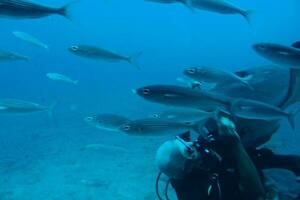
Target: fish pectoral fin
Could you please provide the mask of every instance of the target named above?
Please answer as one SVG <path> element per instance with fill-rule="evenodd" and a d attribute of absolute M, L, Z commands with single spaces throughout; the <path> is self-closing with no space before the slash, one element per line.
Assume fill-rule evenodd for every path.
<path fill-rule="evenodd" d="M 179 96 L 175 94 L 174 94 L 164 94 L 164 97 L 169 98 L 175 98 Z"/>

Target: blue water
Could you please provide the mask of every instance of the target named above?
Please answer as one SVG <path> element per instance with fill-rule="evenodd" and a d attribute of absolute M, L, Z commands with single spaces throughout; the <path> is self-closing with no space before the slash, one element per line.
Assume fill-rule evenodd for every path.
<path fill-rule="evenodd" d="M 16 98 L 48 105 L 58 102 L 53 121 L 44 113 L 23 116 L 0 116 L 0 200 L 82 200 L 111 199 L 130 200 L 138 199 L 151 200 L 155 199 L 154 187 L 155 175 L 157 171 L 154 161 L 155 150 L 165 139 L 134 137 L 98 130 L 89 126 L 83 121 L 84 117 L 93 113 L 103 113 L 107 112 L 121 114 L 134 118 L 146 116 L 154 110 L 163 107 L 145 101 L 132 93 L 132 89 L 146 85 L 159 83 L 178 84 L 175 79 L 180 77 L 184 68 L 188 66 L 201 65 L 213 66 L 232 71 L 270 63 L 256 54 L 251 47 L 256 41 L 273 42 L 288 45 L 300 39 L 300 4 L 298 0 L 277 1 L 269 0 L 259 1 L 231 0 L 244 8 L 252 9 L 251 26 L 241 17 L 236 15 L 222 15 L 198 10 L 192 11 L 180 4 L 167 5 L 151 3 L 140 0 L 123 1 L 119 0 L 80 0 L 71 6 L 71 20 L 56 16 L 32 20 L 17 20 L 4 18 L 0 18 L 0 48 L 22 54 L 31 58 L 30 62 L 13 62 L 1 63 L 0 76 L 1 98 Z M 66 49 L 72 44 L 87 44 L 104 47 L 125 55 L 132 55 L 142 50 L 143 54 L 139 60 L 141 71 L 126 63 L 111 63 L 95 61 L 75 56 Z M 49 51 L 25 43 L 14 37 L 11 32 L 17 30 L 34 35 L 49 45 Z M 277 134 L 275 138 L 286 141 L 283 152 L 300 153 L 297 145 L 298 135 Z M 51 81 L 45 75 L 50 72 L 55 72 L 65 74 L 80 81 L 77 86 Z M 116 150 L 86 151 L 79 150 L 85 145 L 96 143 L 116 147 Z M 69 3 L 61 0 L 40 0 L 37 2 L 53 6 L 60 6 Z"/>

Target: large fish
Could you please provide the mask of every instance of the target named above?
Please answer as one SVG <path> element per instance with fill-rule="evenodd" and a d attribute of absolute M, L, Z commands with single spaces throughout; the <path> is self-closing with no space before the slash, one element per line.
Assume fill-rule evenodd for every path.
<path fill-rule="evenodd" d="M 144 119 L 134 120 L 124 124 L 120 127 L 120 131 L 121 131 L 130 135 L 151 136 L 175 135 L 177 135 L 187 131 L 192 130 L 196 132 L 201 133 L 201 130 L 206 120 L 198 121 L 199 122 L 182 121 L 182 122 L 170 120 L 165 120 L 149 118 Z"/>
<path fill-rule="evenodd" d="M 68 13 L 68 5 L 58 8 L 54 8 L 43 5 L 29 1 L 23 0 L 0 0 L 0 16 L 15 18 L 23 19 L 24 18 L 40 18 L 52 15 L 60 15 L 69 18 Z"/>
<path fill-rule="evenodd" d="M 218 84 L 223 86 L 228 87 L 228 85 L 234 85 L 239 84 L 253 91 L 253 87 L 247 82 L 247 80 L 240 77 L 236 75 L 219 69 L 208 67 L 192 67 L 185 70 L 184 69 L 184 74 L 190 78 L 191 78 L 196 81 L 201 82 L 205 82 L 214 84 Z"/>
<path fill-rule="evenodd" d="M 31 58 L 21 55 L 17 54 L 12 52 L 1 50 L 0 51 L 0 62 L 7 61 L 29 61 L 30 59 Z"/>
<path fill-rule="evenodd" d="M 166 105 L 173 106 L 191 108 L 197 109 L 210 112 L 220 109 L 225 111 L 228 110 L 228 106 L 230 101 L 230 98 L 220 95 L 205 91 L 199 90 L 195 90 L 190 88 L 177 86 L 173 85 L 151 85 L 153 86 L 148 86 L 140 88 L 136 91 L 137 94 L 146 100 Z"/>
<path fill-rule="evenodd" d="M 19 31 L 14 31 L 12 32 L 14 36 L 26 42 L 35 46 L 41 47 L 47 49 L 48 49 L 48 45 L 47 45 L 31 35 L 30 35 L 27 33 Z"/>
<path fill-rule="evenodd" d="M 50 116 L 52 116 L 54 107 L 57 105 L 55 104 L 54 104 L 50 106 L 45 106 L 35 103 L 21 100 L 13 99 L 0 99 L 0 114 L 26 114 L 30 113 L 46 111 L 48 112 Z"/>
<path fill-rule="evenodd" d="M 296 103 L 300 102 L 300 71 L 295 69 L 291 70 L 282 67 L 272 66 L 261 66 L 235 72 L 237 75 L 244 78 L 247 77 L 251 77 L 250 82 L 255 89 L 255 91 L 249 91 L 245 92 L 244 88 L 239 86 L 235 87 L 216 87 L 212 91 L 237 98 L 246 98 L 264 102 L 284 109 Z M 246 119 L 238 117 L 235 117 L 235 122 L 238 132 L 242 135 L 243 143 L 248 147 L 257 147 L 269 141 L 274 134 L 280 129 L 280 120 L 274 120 L 270 121 L 255 119 Z M 275 80 L 281 80 L 279 81 L 273 81 Z"/>
<path fill-rule="evenodd" d="M 251 11 L 249 10 L 243 9 L 233 4 L 228 1 L 224 0 L 190 0 L 190 4 L 189 2 L 188 5 L 192 5 L 192 7 L 200 9 L 214 12 L 222 14 L 237 14 L 243 16 L 249 23 L 250 21 L 250 17 Z"/>
<path fill-rule="evenodd" d="M 92 59 L 101 60 L 112 62 L 124 61 L 127 62 L 140 69 L 140 68 L 137 62 L 137 58 L 141 55 L 141 52 L 135 55 L 131 56 L 123 56 L 105 49 L 98 47 L 86 45 L 71 45 L 73 46 L 69 47 L 69 51 L 76 55 Z"/>
<path fill-rule="evenodd" d="M 279 65 L 284 65 L 293 68 L 300 68 L 300 49 L 295 45 L 291 46 L 291 47 L 278 44 L 270 43 L 256 43 L 258 44 L 253 45 L 253 49 L 260 55 L 270 61 Z"/>
<path fill-rule="evenodd" d="M 85 118 L 84 120 L 90 125 L 101 130 L 112 131 L 116 132 L 120 131 L 120 127 L 124 124 L 130 121 L 128 118 L 118 115 L 114 114 L 105 113 L 101 114 L 98 114 L 86 117 Z"/>
<path fill-rule="evenodd" d="M 300 110 L 296 110 L 292 112 L 288 113 L 277 107 L 269 104 L 257 101 L 246 99 L 237 99 L 239 100 L 234 100 L 231 104 L 231 111 L 233 115 L 247 119 L 259 119 L 266 120 L 270 121 L 282 118 L 287 118 L 290 124 L 293 129 L 295 128 L 295 117 L 298 113 Z"/>

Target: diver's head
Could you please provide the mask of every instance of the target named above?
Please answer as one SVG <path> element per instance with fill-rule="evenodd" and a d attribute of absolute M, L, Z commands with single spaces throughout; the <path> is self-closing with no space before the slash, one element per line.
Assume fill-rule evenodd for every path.
<path fill-rule="evenodd" d="M 185 175 L 191 171 L 193 167 L 193 163 L 198 161 L 201 160 L 201 156 L 196 150 L 193 146 L 193 142 L 186 142 L 179 138 L 175 139 L 177 140 L 168 141 L 161 145 L 156 154 L 156 163 L 160 171 L 166 175 L 170 178 L 177 179 L 183 178 Z"/>

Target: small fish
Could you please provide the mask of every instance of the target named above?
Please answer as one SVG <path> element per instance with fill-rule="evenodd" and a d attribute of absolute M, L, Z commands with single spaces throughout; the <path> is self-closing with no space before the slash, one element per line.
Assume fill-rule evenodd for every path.
<path fill-rule="evenodd" d="M 236 14 L 240 15 L 246 19 L 249 24 L 250 22 L 250 16 L 252 13 L 252 11 L 243 9 L 235 5 L 228 1 L 224 0 L 190 0 L 191 3 L 188 4 L 193 6 L 191 7 L 197 8 L 203 10 L 214 12 L 222 14 Z"/>
<path fill-rule="evenodd" d="M 68 77 L 64 75 L 56 73 L 47 73 L 46 76 L 50 79 L 56 81 L 60 81 L 70 83 L 75 85 L 79 82 L 77 81 L 75 81 Z"/>
<path fill-rule="evenodd" d="M 98 179 L 82 179 L 81 178 L 80 183 L 88 187 L 98 188 L 101 187 L 107 187 L 107 185 L 109 185 L 106 181 Z"/>
<path fill-rule="evenodd" d="M 151 85 L 153 86 L 148 86 L 137 89 L 136 93 L 143 98 L 149 101 L 166 105 L 171 106 L 190 108 L 197 109 L 204 111 L 211 112 L 220 109 L 226 111 L 228 110 L 228 106 L 230 103 L 231 98 L 225 96 L 210 92 L 201 90 L 195 90 L 190 88 L 178 86 L 170 85 Z"/>
<path fill-rule="evenodd" d="M 28 57 L 21 55 L 15 53 L 2 50 L 0 50 L 0 62 L 13 61 L 20 61 L 18 60 L 28 61 L 30 60 L 29 57 Z"/>
<path fill-rule="evenodd" d="M 225 0 L 147 0 L 145 1 L 160 3 L 165 4 L 180 3 L 184 5 L 191 10 L 198 9 L 214 12 L 222 14 L 236 14 L 240 15 L 246 19 L 249 24 L 250 22 L 250 16 L 252 13 L 252 11 L 243 9 Z"/>
<path fill-rule="evenodd" d="M 300 49 L 297 48 L 292 46 L 292 47 L 271 43 L 258 43 L 254 45 L 253 44 L 253 49 L 261 56 L 265 58 L 270 61 L 279 65 L 283 65 L 287 66 L 291 68 L 295 68 L 299 69 L 300 67 Z"/>
<path fill-rule="evenodd" d="M 184 69 L 184 74 L 189 77 L 196 81 L 203 82 L 211 83 L 225 86 L 225 87 L 229 85 L 242 85 L 251 90 L 254 90 L 252 86 L 244 79 L 232 73 L 227 72 L 219 69 L 207 67 L 193 67 L 185 70 Z"/>
<path fill-rule="evenodd" d="M 47 49 L 48 49 L 48 45 L 47 45 L 36 38 L 24 32 L 18 31 L 14 31 L 12 32 L 14 36 L 30 44 L 40 47 Z"/>
<path fill-rule="evenodd" d="M 202 128 L 206 120 L 198 121 L 197 122 L 183 121 L 182 122 L 170 120 L 164 120 L 151 118 L 147 118 L 145 119 L 141 119 L 128 122 L 124 124 L 120 127 L 120 131 L 130 135 L 149 136 L 155 136 L 174 135 L 178 135 L 186 131 L 193 130 L 198 133 L 201 133 Z"/>
<path fill-rule="evenodd" d="M 101 152 L 107 151 L 123 153 L 127 151 L 125 150 L 127 149 L 113 145 L 96 144 L 87 144 L 89 145 L 85 145 L 85 146 L 79 149 L 82 151 L 86 151 L 90 150 L 95 151 L 103 151 Z"/>
<path fill-rule="evenodd" d="M 0 99 L 0 114 L 26 114 L 30 113 L 47 111 L 52 118 L 53 114 L 53 111 L 56 105 L 57 104 L 54 104 L 50 106 L 43 106 L 36 103 L 21 100 L 13 99 Z"/>
<path fill-rule="evenodd" d="M 127 118 L 119 115 L 113 114 L 109 114 L 103 113 L 105 114 L 100 114 L 89 116 L 84 119 L 88 124 L 99 129 L 109 131 L 117 132 L 121 131 L 119 129 L 121 126 L 129 121 L 131 121 Z"/>
<path fill-rule="evenodd" d="M 152 114 L 151 117 L 154 118 L 163 120 L 182 121 L 197 121 L 205 119 L 212 117 L 214 117 L 216 113 L 214 112 L 207 112 L 199 110 L 191 109 L 170 109 L 164 111 Z"/>
<path fill-rule="evenodd" d="M 246 99 L 240 99 L 232 101 L 231 106 L 231 113 L 235 116 L 236 116 L 248 119 L 259 119 L 271 121 L 272 120 L 277 120 L 281 118 L 287 118 L 292 128 L 295 129 L 295 118 L 298 113 L 299 113 L 300 109 L 298 109 L 292 112 L 288 113 L 277 107 L 272 105 L 257 101 Z"/>
<path fill-rule="evenodd" d="M 74 45 L 70 47 L 69 46 L 69 51 L 76 55 L 92 59 L 110 61 L 108 62 L 113 62 L 124 61 L 129 63 L 130 64 L 131 64 L 137 68 L 140 69 L 140 68 L 137 62 L 138 57 L 141 55 L 141 52 L 135 55 L 131 56 L 123 56 L 110 51 L 99 47 L 84 45 Z"/>
<path fill-rule="evenodd" d="M 64 6 L 60 8 L 54 8 L 35 3 L 25 0 L 0 0 L 0 16 L 20 19 L 29 18 L 33 19 L 34 18 L 39 18 L 46 17 L 52 15 L 60 15 L 69 18 L 68 11 L 69 4 Z"/>

